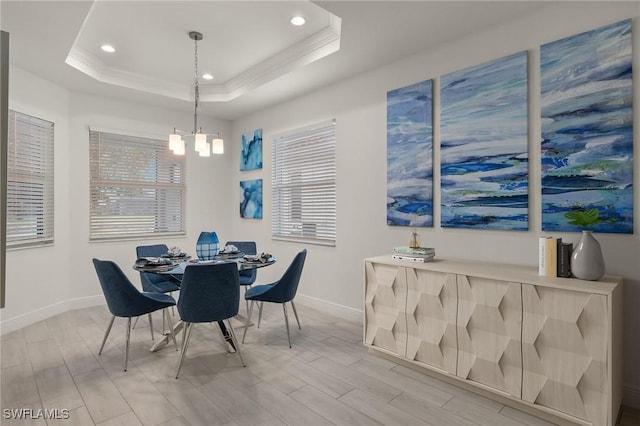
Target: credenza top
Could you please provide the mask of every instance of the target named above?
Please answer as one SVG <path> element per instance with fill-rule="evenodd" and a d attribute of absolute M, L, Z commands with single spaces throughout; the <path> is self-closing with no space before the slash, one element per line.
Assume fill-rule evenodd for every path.
<path fill-rule="evenodd" d="M 619 276 L 606 275 L 598 281 L 590 281 L 573 278 L 538 276 L 538 268 L 531 266 L 516 265 L 470 260 L 447 258 L 436 258 L 424 263 L 405 260 L 393 259 L 391 254 L 364 259 L 367 262 L 439 272 L 473 276 L 483 278 L 549 287 L 594 293 L 609 294 L 619 285 L 623 283 L 623 278 Z"/>

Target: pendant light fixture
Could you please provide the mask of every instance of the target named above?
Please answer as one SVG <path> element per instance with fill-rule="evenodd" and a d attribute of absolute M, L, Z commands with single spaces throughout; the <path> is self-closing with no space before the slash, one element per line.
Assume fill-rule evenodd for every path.
<path fill-rule="evenodd" d="M 186 151 L 186 142 L 184 137 L 193 138 L 195 150 L 203 157 L 209 157 L 211 153 L 216 154 L 224 154 L 224 144 L 223 140 L 219 138 L 219 134 L 212 135 L 202 133 L 202 128 L 198 126 L 199 88 L 198 63 L 198 41 L 203 40 L 203 34 L 192 30 L 189 34 L 189 38 L 195 41 L 195 73 L 194 92 L 195 96 L 194 115 L 194 126 L 192 132 L 187 132 L 174 128 L 174 132 L 169 135 L 169 148 L 177 155 L 185 155 Z M 211 142 L 208 142 L 209 136 L 211 136 Z"/>

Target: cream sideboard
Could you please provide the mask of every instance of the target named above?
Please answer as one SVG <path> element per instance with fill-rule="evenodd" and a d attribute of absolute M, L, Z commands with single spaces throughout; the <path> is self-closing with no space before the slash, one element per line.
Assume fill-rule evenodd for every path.
<path fill-rule="evenodd" d="M 538 268 L 439 258 L 427 263 L 396 260 L 389 255 L 365 259 L 364 342 L 370 349 L 446 379 L 498 397 L 501 401 L 563 423 L 602 426 L 614 426 L 622 399 L 622 278 L 610 276 L 594 281 L 538 276 Z"/>

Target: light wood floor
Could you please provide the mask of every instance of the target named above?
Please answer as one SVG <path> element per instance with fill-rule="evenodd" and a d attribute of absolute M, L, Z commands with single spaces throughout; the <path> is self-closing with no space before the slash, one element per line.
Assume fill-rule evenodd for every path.
<path fill-rule="evenodd" d="M 172 345 L 152 354 L 148 349 L 151 343 L 148 322 L 143 318 L 133 331 L 128 372 L 122 371 L 126 320 L 117 319 L 103 354 L 98 357 L 97 352 L 110 315 L 104 306 L 68 312 L 3 336 L 1 340 L 1 425 L 180 425 L 377 425 L 546 425 L 550 423 L 370 354 L 362 345 L 362 324 L 333 317 L 297 304 L 303 331 L 298 330 L 291 314 L 293 349 L 288 349 L 281 305 L 265 305 L 261 329 L 250 328 L 242 351 L 248 367 L 242 368 L 237 355 L 225 352 L 216 329 L 210 324 L 195 325 L 190 346 L 179 380 L 173 379 L 178 355 Z M 26 420 L 7 419 L 6 409 L 33 409 Z M 57 410 L 60 418 L 69 409 L 69 419 L 47 420 L 38 415 L 38 409 Z M 154 329 L 161 329 L 161 315 L 155 314 Z M 236 322 L 235 332 L 241 337 L 242 330 Z"/>

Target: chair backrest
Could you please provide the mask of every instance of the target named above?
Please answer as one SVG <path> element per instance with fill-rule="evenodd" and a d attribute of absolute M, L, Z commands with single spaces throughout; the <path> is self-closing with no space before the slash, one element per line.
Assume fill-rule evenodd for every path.
<path fill-rule="evenodd" d="M 137 257 L 159 257 L 168 253 L 168 246 L 164 244 L 155 244 L 157 245 L 137 246 L 136 251 Z M 151 292 L 158 291 L 152 284 L 166 281 L 166 278 L 159 274 L 140 272 L 141 283 L 144 291 Z"/>
<path fill-rule="evenodd" d="M 193 323 L 219 321 L 238 315 L 240 288 L 238 271 L 236 262 L 224 262 L 226 263 L 189 265 L 185 269 L 180 289 L 180 294 L 177 305 L 178 311 L 182 320 Z"/>
<path fill-rule="evenodd" d="M 278 303 L 283 303 L 291 301 L 295 297 L 306 257 L 307 250 L 303 248 L 295 257 L 283 275 L 268 292 L 263 293 L 261 296 L 261 300 L 263 300 Z"/>
<path fill-rule="evenodd" d="M 245 254 L 252 255 L 257 255 L 257 247 L 255 241 L 228 241 L 225 246 L 229 245 L 233 245 L 237 247 L 239 251 Z M 256 267 L 251 269 L 238 271 L 240 276 L 250 277 L 254 282 L 257 275 L 257 271 Z"/>
<path fill-rule="evenodd" d="M 106 260 L 101 260 L 94 258 L 93 263 L 109 309 L 113 316 L 124 317 L 135 316 L 139 309 L 141 303 L 145 303 L 144 297 L 142 297 L 139 291 L 131 282 L 118 265 L 112 261 Z"/>
<path fill-rule="evenodd" d="M 168 253 L 168 246 L 165 244 L 154 244 L 156 245 L 136 246 L 136 252 L 138 257 L 159 257 Z"/>

